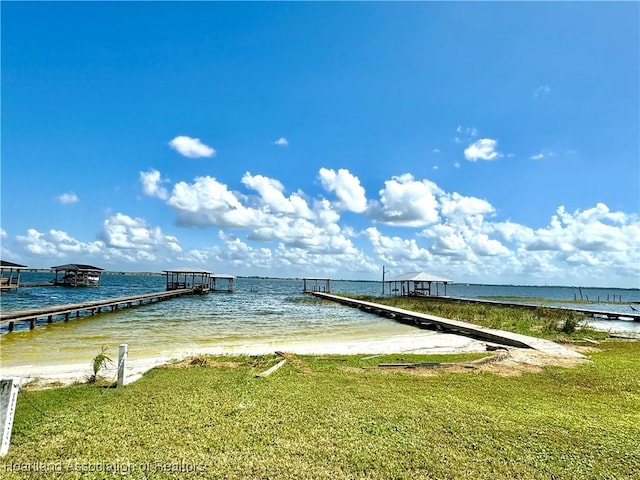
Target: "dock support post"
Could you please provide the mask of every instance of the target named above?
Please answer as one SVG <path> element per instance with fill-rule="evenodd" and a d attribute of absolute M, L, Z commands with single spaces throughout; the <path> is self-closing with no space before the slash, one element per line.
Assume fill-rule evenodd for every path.
<path fill-rule="evenodd" d="M 10 323 L 9 321 L 8 328 L 8 332 L 13 332 L 14 328 L 14 323 L 12 320 Z"/>
<path fill-rule="evenodd" d="M 128 353 L 128 344 L 121 344 L 119 347 L 118 363 L 117 380 L 117 387 L 120 388 L 124 386 L 126 364 Z"/>
<path fill-rule="evenodd" d="M 33 319 L 30 319 L 30 330 L 33 330 L 35 327 L 35 323 L 36 319 L 35 318 L 31 318 Z"/>
<path fill-rule="evenodd" d="M 11 438 L 12 428 L 16 405 L 19 388 L 19 380 L 15 378 L 0 379 L 0 425 L 2 436 L 0 446 L 0 457 L 4 457 L 8 452 Z"/>
<path fill-rule="evenodd" d="M 65 322 L 69 320 L 69 318 L 70 312 L 67 312 L 64 314 L 65 316 L 64 320 Z"/>
<path fill-rule="evenodd" d="M 52 323 L 53 321 L 53 315 L 48 315 L 47 319 L 47 323 Z"/>

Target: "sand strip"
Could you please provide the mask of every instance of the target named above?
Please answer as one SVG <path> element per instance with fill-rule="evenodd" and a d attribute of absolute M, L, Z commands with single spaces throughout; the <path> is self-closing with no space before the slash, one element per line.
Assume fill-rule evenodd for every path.
<path fill-rule="evenodd" d="M 354 339 L 344 338 L 328 341 L 313 342 L 305 341 L 275 341 L 267 343 L 238 346 L 218 346 L 172 352 L 167 355 L 143 358 L 135 358 L 135 345 L 129 345 L 129 355 L 125 379 L 125 383 L 130 383 L 140 378 L 146 371 L 163 364 L 199 355 L 257 355 L 268 354 L 280 351 L 303 355 L 343 355 L 366 354 L 421 353 L 439 354 L 452 353 L 479 352 L 486 351 L 487 343 L 456 335 L 435 333 L 428 331 L 418 331 L 411 333 L 392 335 L 377 339 Z M 1 374 L 3 378 L 11 377 L 20 378 L 23 385 L 44 386 L 66 385 L 85 382 L 92 372 L 90 361 L 79 364 L 53 364 L 40 363 L 2 368 Z M 115 363 L 101 373 L 106 380 L 116 380 L 116 367 Z"/>

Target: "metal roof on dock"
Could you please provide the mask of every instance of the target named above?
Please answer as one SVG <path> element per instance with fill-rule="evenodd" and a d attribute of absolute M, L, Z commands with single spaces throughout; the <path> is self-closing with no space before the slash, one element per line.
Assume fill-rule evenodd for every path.
<path fill-rule="evenodd" d="M 443 278 L 423 272 L 409 272 L 401 275 L 397 277 L 386 280 L 386 281 L 391 282 L 411 281 L 416 282 L 431 282 L 452 283 L 452 280 Z"/>
<path fill-rule="evenodd" d="M 20 269 L 24 269 L 28 268 L 27 266 L 3 260 L 0 260 L 0 267 L 5 268 Z"/>
<path fill-rule="evenodd" d="M 221 279 L 233 279 L 237 278 L 233 275 L 229 274 L 212 274 L 211 276 L 212 278 Z"/>
<path fill-rule="evenodd" d="M 72 271 L 105 271 L 102 268 L 90 265 L 84 264 L 66 264 L 62 265 L 56 266 L 50 268 L 59 271 L 63 270 Z"/>
<path fill-rule="evenodd" d="M 171 273 L 192 274 L 201 274 L 212 275 L 213 272 L 203 269 L 191 267 L 181 267 L 177 268 L 163 270 L 163 273 Z"/>

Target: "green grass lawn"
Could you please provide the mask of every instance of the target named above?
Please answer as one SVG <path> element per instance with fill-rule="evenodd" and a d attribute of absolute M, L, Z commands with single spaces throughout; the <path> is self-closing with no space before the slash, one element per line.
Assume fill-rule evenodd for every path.
<path fill-rule="evenodd" d="M 275 356 L 206 358 L 206 365 L 154 369 L 123 390 L 86 385 L 39 391 L 20 391 L 9 455 L 0 460 L 0 478 L 194 478 L 469 479 L 619 479 L 640 478 L 640 342 L 605 341 L 590 356 L 592 361 L 573 369 L 547 368 L 541 373 L 503 376 L 471 370 L 460 373 L 440 373 L 435 369 L 388 370 L 376 367 L 383 362 L 469 362 L 479 355 L 449 356 L 406 355 L 321 357 L 311 356 L 291 357 L 283 367 L 265 379 L 254 377 L 280 360 Z"/>

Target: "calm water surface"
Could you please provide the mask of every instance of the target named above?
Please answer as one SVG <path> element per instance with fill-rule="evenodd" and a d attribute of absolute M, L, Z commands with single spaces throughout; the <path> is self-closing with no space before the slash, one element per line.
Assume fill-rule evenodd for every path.
<path fill-rule="evenodd" d="M 235 293 L 214 293 L 203 296 L 190 296 L 109 313 L 41 325 L 31 332 L 23 325 L 10 334 L 2 329 L 0 356 L 1 366 L 11 366 L 46 363 L 57 364 L 84 362 L 97 354 L 103 346 L 108 346 L 112 356 L 117 356 L 118 344 L 128 343 L 131 357 L 156 357 L 206 351 L 213 353 L 241 351 L 253 346 L 267 347 L 283 342 L 330 342 L 342 339 L 372 339 L 411 332 L 413 328 L 330 302 L 319 301 L 302 293 L 302 280 L 238 278 Z M 26 287 L 0 296 L 2 311 L 17 310 L 162 291 L 165 287 L 164 276 L 103 275 L 101 286 L 92 288 L 46 287 Z M 554 299 L 554 304 L 572 306 L 566 302 L 579 295 L 578 289 L 566 287 L 532 287 L 453 284 L 447 287 L 447 295 L 477 298 L 494 296 Z M 592 300 L 622 297 L 622 303 L 588 304 L 589 308 L 631 313 L 631 305 L 639 309 L 640 289 L 582 289 L 582 295 Z M 331 281 L 333 292 L 381 294 L 381 285 L 377 282 Z M 623 333 L 640 334 L 640 322 L 595 320 L 591 324 L 598 328 Z M 21 278 L 22 282 L 45 281 L 51 280 L 51 274 L 25 272 Z"/>

